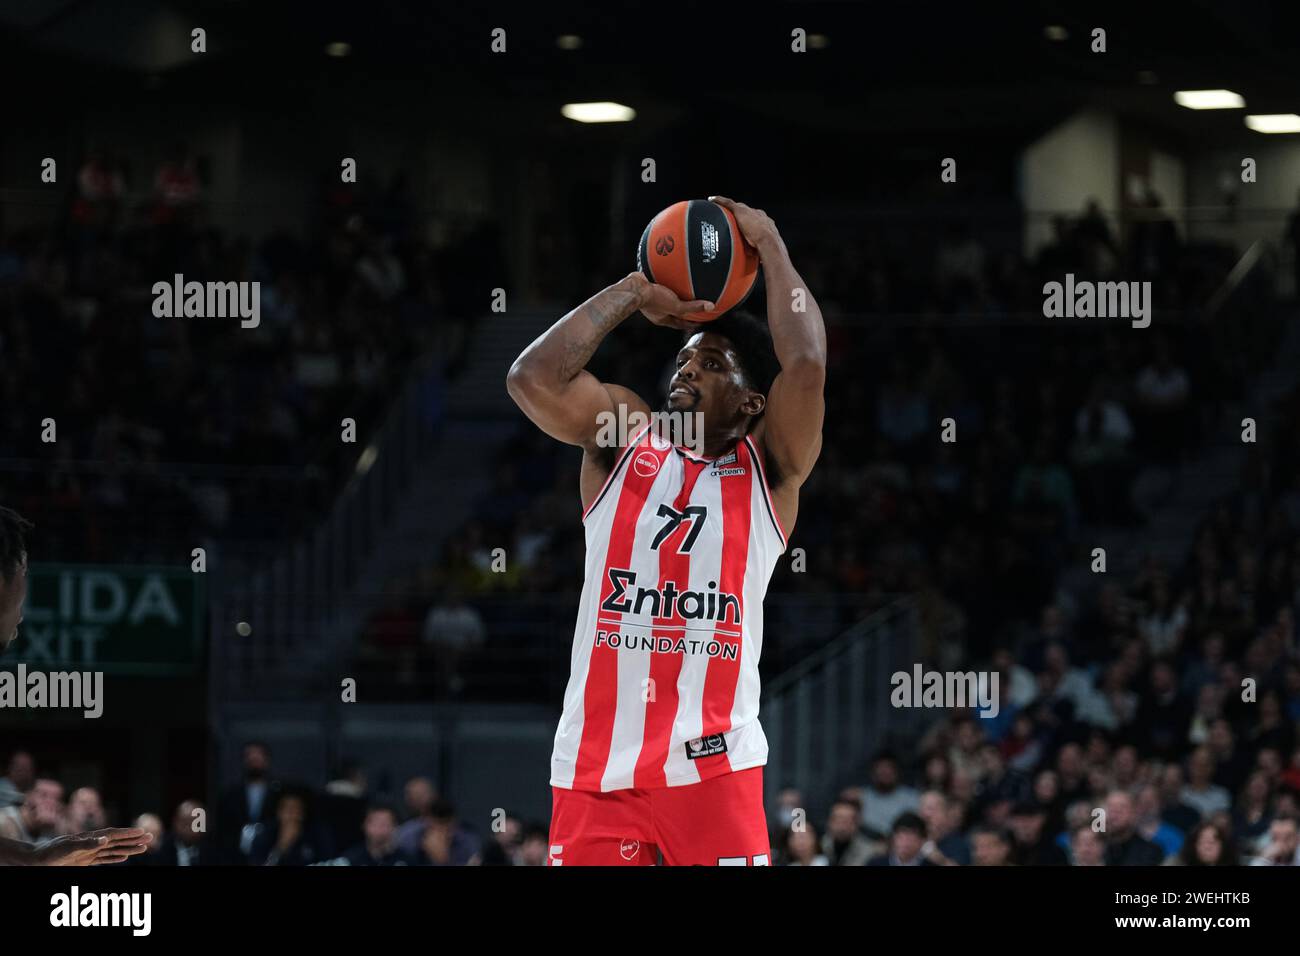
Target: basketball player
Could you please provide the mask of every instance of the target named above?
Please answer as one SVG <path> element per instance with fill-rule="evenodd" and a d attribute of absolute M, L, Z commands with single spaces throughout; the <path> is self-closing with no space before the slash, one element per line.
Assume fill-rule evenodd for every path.
<path fill-rule="evenodd" d="M 144 852 L 152 837 L 141 828 L 108 828 L 61 837 L 41 844 L 0 838 L 0 865 L 92 865 L 122 862 L 130 856 Z M 0 654 L 4 651 L 17 635 L 27 591 L 27 557 L 24 534 L 32 525 L 12 510 L 0 505 Z"/>
<path fill-rule="evenodd" d="M 563 317 L 519 355 L 508 375 L 508 391 L 527 416 L 549 436 L 583 448 L 580 485 L 587 551 L 584 584 L 572 651 L 571 675 L 553 748 L 550 865 L 653 865 L 660 853 L 667 865 L 765 865 L 771 862 L 761 783 L 768 745 L 758 720 L 762 603 L 768 581 L 796 522 L 799 493 L 821 451 L 827 340 L 820 311 L 791 262 L 776 226 L 764 212 L 722 197 L 712 198 L 732 211 L 744 239 L 758 251 L 765 276 L 768 322 L 734 311 L 710 323 L 687 323 L 681 315 L 712 308 L 708 301 L 683 301 L 635 271 Z M 643 427 L 621 447 L 600 447 L 599 417 L 651 413 L 646 401 L 625 387 L 601 382 L 583 368 L 606 336 L 639 309 L 654 324 L 685 330 L 663 410 L 700 413 L 703 429 L 702 456 Z"/>

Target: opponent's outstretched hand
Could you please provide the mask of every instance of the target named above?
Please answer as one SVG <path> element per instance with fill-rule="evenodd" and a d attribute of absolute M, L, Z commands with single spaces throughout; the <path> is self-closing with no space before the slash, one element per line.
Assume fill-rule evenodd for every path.
<path fill-rule="evenodd" d="M 131 857 L 145 852 L 153 838 L 152 834 L 140 828 L 105 828 L 61 837 L 39 847 L 35 852 L 35 865 L 54 866 L 83 866 L 119 863 Z"/>

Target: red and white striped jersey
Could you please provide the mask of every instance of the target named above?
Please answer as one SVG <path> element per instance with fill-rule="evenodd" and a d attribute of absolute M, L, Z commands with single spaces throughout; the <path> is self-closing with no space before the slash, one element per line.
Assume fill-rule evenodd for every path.
<path fill-rule="evenodd" d="M 686 785 L 767 762 L 767 742 L 758 720 L 764 594 L 776 562 L 787 544 L 774 510 L 757 451 L 748 437 L 726 455 L 707 461 L 676 447 L 647 428 L 622 452 L 601 491 L 583 517 L 586 536 L 585 579 L 572 649 L 571 670 L 551 762 L 551 786 L 594 791 Z"/>

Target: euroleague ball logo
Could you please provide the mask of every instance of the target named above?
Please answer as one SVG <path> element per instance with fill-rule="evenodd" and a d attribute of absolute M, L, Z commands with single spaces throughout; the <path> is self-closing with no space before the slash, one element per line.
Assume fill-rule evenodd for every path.
<path fill-rule="evenodd" d="M 640 845 L 638 840 L 630 839 L 623 839 L 620 844 L 620 854 L 625 861 L 630 861 L 634 859 L 638 853 Z"/>
<path fill-rule="evenodd" d="M 661 237 L 656 241 L 655 248 L 656 253 L 661 256 L 666 256 L 672 252 L 675 247 L 675 243 L 671 235 L 666 235 Z"/>
<path fill-rule="evenodd" d="M 660 465 L 658 457 L 651 452 L 645 451 L 637 455 L 633 464 L 633 468 L 636 474 L 642 477 L 652 477 L 658 472 Z"/>

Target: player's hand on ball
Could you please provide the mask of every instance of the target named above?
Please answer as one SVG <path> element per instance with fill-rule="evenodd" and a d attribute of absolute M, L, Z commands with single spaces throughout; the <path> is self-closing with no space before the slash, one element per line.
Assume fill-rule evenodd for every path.
<path fill-rule="evenodd" d="M 706 300 L 681 300 L 671 289 L 656 283 L 652 283 L 639 272 L 633 272 L 629 278 L 635 277 L 640 298 L 640 311 L 648 320 L 657 325 L 679 329 L 688 329 L 700 324 L 681 318 L 685 314 L 701 311 L 712 311 L 714 304 Z"/>
<path fill-rule="evenodd" d="M 81 866 L 119 863 L 132 856 L 145 852 L 154 836 L 141 828 L 107 828 L 67 836 L 56 839 L 38 848 L 35 855 L 37 865 L 52 866 Z"/>
<path fill-rule="evenodd" d="M 717 203 L 730 211 L 736 219 L 736 223 L 745 241 L 756 249 L 761 250 L 770 239 L 777 237 L 778 232 L 774 222 L 763 210 L 757 209 L 723 196 L 709 196 L 710 201 Z"/>

